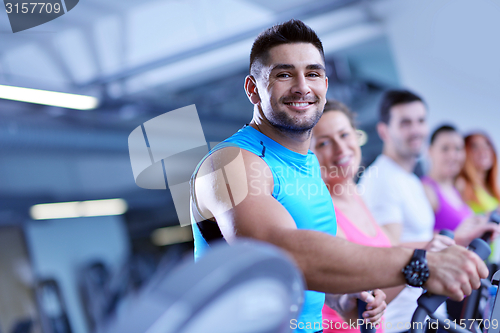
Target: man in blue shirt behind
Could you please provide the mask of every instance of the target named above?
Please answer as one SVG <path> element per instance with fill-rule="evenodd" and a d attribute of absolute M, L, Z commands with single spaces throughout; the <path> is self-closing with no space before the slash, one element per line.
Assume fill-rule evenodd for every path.
<path fill-rule="evenodd" d="M 245 91 L 255 110 L 251 123 L 217 146 L 201 161 L 192 178 L 192 217 L 196 258 L 209 249 L 211 242 L 223 238 L 230 244 L 238 237 L 248 237 L 278 245 L 290 254 L 304 274 L 308 289 L 302 313 L 297 322 L 291 323 L 291 329 L 308 333 L 321 331 L 321 310 L 327 293 L 350 293 L 405 284 L 402 268 L 412 260 L 412 248 L 369 248 L 334 237 L 336 233 L 335 214 L 330 193 L 322 181 L 318 161 L 309 149 L 312 129 L 322 115 L 328 86 L 323 49 L 321 42 L 314 31 L 300 21 L 292 20 L 266 30 L 255 39 L 250 56 L 250 73 L 245 80 Z M 424 286 L 433 293 L 446 295 L 459 301 L 480 285 L 480 278 L 486 278 L 488 273 L 483 262 L 474 254 L 456 245 L 440 252 L 426 254 L 430 275 Z M 377 296 L 371 305 L 375 307 L 382 306 L 383 298 Z M 375 313 L 374 309 L 368 312 L 371 316 Z"/>

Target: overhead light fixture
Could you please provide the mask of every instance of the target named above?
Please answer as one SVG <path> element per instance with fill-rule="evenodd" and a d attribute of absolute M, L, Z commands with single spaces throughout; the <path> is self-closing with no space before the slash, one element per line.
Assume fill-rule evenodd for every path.
<path fill-rule="evenodd" d="M 3 85 L 0 85 L 0 98 L 5 99 L 24 102 L 60 107 L 81 110 L 87 110 L 94 109 L 98 106 L 99 102 L 97 98 L 90 96 L 81 95 L 43 90 L 28 88 Z"/>
<path fill-rule="evenodd" d="M 103 200 L 97 200 L 85 201 L 71 202 L 51 203 L 34 205 L 30 209 L 30 214 L 32 219 L 37 220 L 70 218 L 84 217 L 103 216 L 120 215 L 126 212 L 128 208 L 126 201 L 122 199 L 107 199 Z"/>
<path fill-rule="evenodd" d="M 153 244 L 157 246 L 163 246 L 192 241 L 193 240 L 192 229 L 190 228 L 178 226 L 172 226 L 170 227 L 165 227 L 157 229 L 153 232 L 151 236 Z"/>

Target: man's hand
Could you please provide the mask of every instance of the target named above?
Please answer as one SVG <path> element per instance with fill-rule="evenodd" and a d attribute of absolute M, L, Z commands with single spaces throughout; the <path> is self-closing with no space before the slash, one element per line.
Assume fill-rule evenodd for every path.
<path fill-rule="evenodd" d="M 465 295 L 470 295 L 473 289 L 478 289 L 481 283 L 479 279 L 488 277 L 488 270 L 484 262 L 474 253 L 460 246 L 453 245 L 439 252 L 431 252 L 427 253 L 427 258 L 430 274 L 428 281 L 423 286 L 432 293 L 447 296 L 456 301 L 461 301 Z"/>
<path fill-rule="evenodd" d="M 325 302 L 329 307 L 333 309 L 346 321 L 357 322 L 358 317 L 357 298 L 367 303 L 366 307 L 367 311 L 363 312 L 363 318 L 369 322 L 378 323 L 383 315 L 387 305 L 385 301 L 386 295 L 382 290 L 376 289 L 372 293 L 364 291 L 359 293 L 343 294 L 326 294 Z"/>

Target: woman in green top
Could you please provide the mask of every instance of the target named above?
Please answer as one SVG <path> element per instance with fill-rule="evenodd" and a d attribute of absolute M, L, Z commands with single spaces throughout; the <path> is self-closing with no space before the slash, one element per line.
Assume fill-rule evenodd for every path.
<path fill-rule="evenodd" d="M 497 181 L 498 181 L 497 158 L 495 150 L 491 141 L 487 135 L 480 133 L 474 133 L 465 137 L 466 162 L 457 180 L 457 186 L 464 200 L 476 214 L 486 214 L 498 208 L 500 197 L 500 193 Z"/>

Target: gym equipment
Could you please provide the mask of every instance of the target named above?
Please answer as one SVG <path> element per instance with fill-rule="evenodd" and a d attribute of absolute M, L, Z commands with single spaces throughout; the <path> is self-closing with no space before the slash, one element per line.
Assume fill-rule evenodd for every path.
<path fill-rule="evenodd" d="M 427 315 L 436 322 L 435 323 L 442 326 L 445 320 L 433 314 L 439 306 L 446 300 L 447 296 L 437 295 L 433 295 L 427 292 L 426 292 L 420 296 L 417 302 L 418 306 L 413 316 L 410 329 L 412 333 L 422 333 L 427 325 L 425 324 Z M 471 242 L 468 248 L 477 254 L 481 259 L 486 260 L 491 251 L 490 247 L 484 240 L 477 238 Z M 454 333 L 469 333 L 471 332 L 458 326 L 449 325 L 449 327 L 444 327 L 447 331 Z M 417 323 L 423 324 L 421 326 Z"/>
<path fill-rule="evenodd" d="M 497 211 L 493 211 L 490 215 L 489 219 L 489 223 L 493 223 L 500 224 L 500 215 Z M 491 241 L 492 233 L 491 231 L 487 231 L 489 232 L 485 232 L 482 236 L 481 239 L 486 240 L 484 241 L 489 242 Z"/>
<path fill-rule="evenodd" d="M 493 308 L 491 309 L 490 324 L 488 328 L 487 329 L 487 333 L 499 333 L 500 331 L 500 325 L 499 321 L 500 317 L 500 299 L 498 296 L 499 292 L 497 288 L 497 293 L 493 304 Z M 497 271 L 493 276 L 491 284 L 494 285 L 499 286 L 500 282 L 500 271 Z M 496 320 L 496 324 L 495 325 L 494 320 Z"/>
<path fill-rule="evenodd" d="M 363 319 L 362 314 L 366 311 L 366 307 L 367 303 L 359 299 L 357 301 L 358 314 L 358 318 Z M 376 328 L 372 325 L 368 323 L 367 324 L 361 325 L 360 328 L 361 333 L 374 333 L 376 332 Z M 452 239 L 454 239 L 454 235 L 453 231 L 446 229 L 442 229 L 438 234 L 446 236 Z"/>
<path fill-rule="evenodd" d="M 366 324 L 360 325 L 360 329 L 361 333 L 373 333 L 377 332 L 375 326 L 369 323 L 364 323 Z M 360 319 L 364 319 L 362 315 L 366 310 L 367 303 L 359 299 L 357 299 L 358 316 Z"/>
<path fill-rule="evenodd" d="M 452 239 L 454 239 L 454 232 L 448 229 L 443 229 L 438 233 L 441 235 L 447 236 L 448 237 Z"/>
<path fill-rule="evenodd" d="M 169 275 L 161 278 L 152 279 L 153 283 L 145 287 L 139 295 L 128 301 L 128 308 L 120 309 L 115 319 L 105 324 L 96 333 L 191 333 L 199 332 L 210 333 L 279 333 L 290 332 L 290 322 L 299 315 L 304 298 L 304 290 L 305 286 L 303 276 L 284 251 L 267 243 L 245 240 L 240 240 L 230 246 L 224 243 L 213 245 L 211 251 L 196 263 L 186 262 Z"/>

